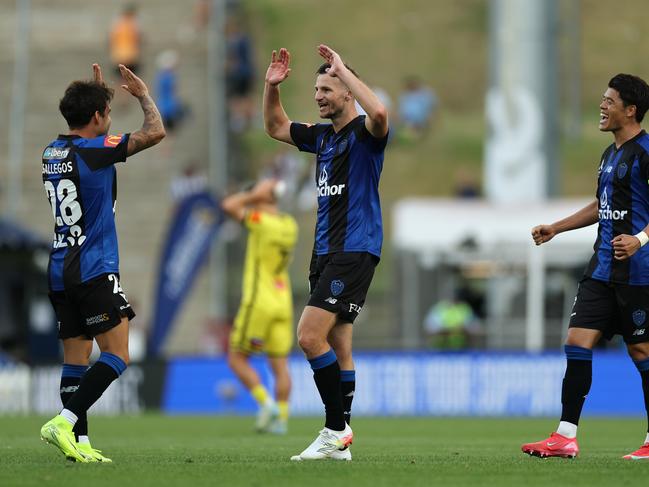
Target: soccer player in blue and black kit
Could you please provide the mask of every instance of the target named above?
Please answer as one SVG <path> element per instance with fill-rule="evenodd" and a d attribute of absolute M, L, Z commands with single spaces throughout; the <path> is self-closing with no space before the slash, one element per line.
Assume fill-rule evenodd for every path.
<path fill-rule="evenodd" d="M 105 85 L 99 65 L 93 64 L 93 81 L 74 81 L 67 88 L 58 108 L 69 126 L 68 135 L 60 135 L 45 148 L 42 158 L 42 178 L 55 222 L 55 229 L 48 269 L 50 298 L 58 320 L 59 336 L 63 343 L 64 360 L 60 393 L 64 409 L 40 429 L 42 439 L 56 446 L 68 459 L 85 463 L 112 461 L 90 445 L 88 436 L 87 411 L 115 379 L 123 373 L 128 363 L 128 323 L 135 315 L 119 282 L 119 259 L 115 224 L 116 178 L 115 164 L 138 152 L 156 144 L 164 138 L 165 132 L 159 112 L 144 82 L 123 65 L 118 66 L 124 81 L 122 88 L 138 99 L 144 113 L 144 122 L 141 129 L 130 134 L 110 135 L 112 89 Z M 93 338 L 102 352 L 93 367 L 88 368 Z"/>
<path fill-rule="evenodd" d="M 614 142 L 604 151 L 599 168 L 596 198 L 587 206 L 570 216 L 553 224 L 536 226 L 531 232 L 537 246 L 549 241 L 557 234 L 598 223 L 598 236 L 594 246 L 594 254 L 579 285 L 570 321 L 565 347 L 567 365 L 562 390 L 562 415 L 557 431 L 543 441 L 523 445 L 522 450 L 528 454 L 543 457 L 559 457 L 574 458 L 580 452 L 576 437 L 579 417 L 592 380 L 592 349 L 602 337 L 609 339 L 616 334 L 622 335 L 628 351 L 641 376 L 645 405 L 649 419 L 649 249 L 646 245 L 649 240 L 649 135 L 639 126 L 649 106 L 649 86 L 640 78 L 626 74 L 619 74 L 611 79 L 600 103 L 599 130 L 613 133 Z M 649 459 L 649 429 L 643 446 L 622 458 L 633 460 Z"/>
<path fill-rule="evenodd" d="M 382 243 L 382 221 L 378 188 L 388 134 L 388 113 L 376 96 L 341 59 L 338 54 L 325 45 L 320 45 L 317 52 L 327 61 L 317 70 L 315 97 L 320 117 L 332 121 L 328 124 L 305 124 L 290 121 L 281 104 L 279 86 L 290 73 L 290 53 L 283 47 L 278 53 L 273 50 L 271 62 L 266 74 L 263 107 L 266 132 L 273 138 L 296 146 L 300 150 L 316 154 L 316 177 L 318 205 L 314 250 L 309 277 L 311 295 L 298 324 L 298 342 L 313 370 L 315 382 L 325 407 L 325 426 L 312 444 L 291 459 L 295 461 L 325 459 L 352 460 L 349 447 L 354 436 L 349 425 L 351 408 L 355 387 L 355 374 L 352 356 L 352 324 L 362 308 L 376 266 L 379 261 Z M 359 116 L 355 107 L 355 99 L 366 112 L 367 116 Z"/>

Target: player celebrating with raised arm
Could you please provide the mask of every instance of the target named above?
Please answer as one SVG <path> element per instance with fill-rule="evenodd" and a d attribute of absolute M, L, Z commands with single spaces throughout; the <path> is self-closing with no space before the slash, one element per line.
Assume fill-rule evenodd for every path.
<path fill-rule="evenodd" d="M 229 216 L 243 224 L 248 231 L 241 302 L 230 337 L 228 360 L 230 367 L 242 383 L 251 393 L 259 407 L 256 425 L 257 431 L 283 434 L 287 432 L 288 404 L 291 385 L 287 359 L 293 343 L 293 311 L 291 285 L 288 273 L 288 267 L 297 238 L 297 223 L 293 217 L 279 211 L 278 200 L 283 182 L 271 179 L 258 182 L 250 191 L 242 191 L 223 198 L 222 208 Z M 264 352 L 268 357 L 275 382 L 275 401 L 261 382 L 259 376 L 249 362 L 250 355 Z"/>
<path fill-rule="evenodd" d="M 546 243 L 559 233 L 599 223 L 597 239 L 594 246 L 594 254 L 579 285 L 570 321 L 565 347 L 567 365 L 562 388 L 562 415 L 557 431 L 543 441 L 522 445 L 523 452 L 540 457 L 561 457 L 574 458 L 579 452 L 576 434 L 581 411 L 592 382 L 592 349 L 603 336 L 609 339 L 616 334 L 622 335 L 629 353 L 641 376 L 645 405 L 649 419 L 649 322 L 647 314 L 649 310 L 649 247 L 645 246 L 649 239 L 649 137 L 640 125 L 649 106 L 649 86 L 640 78 L 626 74 L 618 74 L 611 79 L 600 103 L 599 131 L 612 132 L 615 141 L 604 152 L 600 163 L 596 199 L 573 215 L 550 225 L 540 225 L 532 228 L 532 236 L 537 246 Z M 644 445 L 634 452 L 623 457 L 626 459 L 649 459 L 649 428 Z"/>
<path fill-rule="evenodd" d="M 94 79 L 90 81 L 74 81 L 67 88 L 58 108 L 69 126 L 68 135 L 60 135 L 44 150 L 42 158 L 42 177 L 55 222 L 55 234 L 48 267 L 50 298 L 57 317 L 64 356 L 60 393 L 64 409 L 41 428 L 41 438 L 59 449 L 68 459 L 83 462 L 111 462 L 89 444 L 87 429 L 87 411 L 115 379 L 123 373 L 128 363 L 128 323 L 135 315 L 120 285 L 118 248 L 115 224 L 116 180 L 115 164 L 140 151 L 159 143 L 166 136 L 161 118 L 144 82 L 123 65 L 119 66 L 124 82 L 122 88 L 138 99 L 144 113 L 144 121 L 141 129 L 131 134 L 108 135 L 111 123 L 110 104 L 114 91 L 105 85 L 99 65 L 93 64 Z M 96 363 L 88 369 L 93 338 L 102 352 Z"/>
<path fill-rule="evenodd" d="M 314 249 L 309 276 L 311 295 L 298 324 L 298 342 L 313 370 L 315 383 L 325 407 L 325 426 L 312 444 L 291 460 L 341 459 L 352 460 L 349 449 L 353 436 L 349 423 L 355 384 L 355 374 L 352 353 L 352 324 L 361 310 L 380 255 L 382 242 L 382 221 L 378 188 L 388 133 L 388 117 L 386 109 L 375 95 L 342 60 L 338 54 L 325 45 L 319 45 L 318 52 L 326 62 L 317 69 L 315 96 L 320 118 L 329 119 L 332 123 L 311 125 L 290 121 L 281 104 L 279 86 L 289 75 L 290 53 L 283 47 L 278 53 L 274 51 L 266 74 L 263 107 L 266 132 L 275 139 L 297 146 L 299 150 L 316 154 L 316 177 L 318 204 Z M 359 116 L 355 107 L 356 99 L 368 116 Z"/>

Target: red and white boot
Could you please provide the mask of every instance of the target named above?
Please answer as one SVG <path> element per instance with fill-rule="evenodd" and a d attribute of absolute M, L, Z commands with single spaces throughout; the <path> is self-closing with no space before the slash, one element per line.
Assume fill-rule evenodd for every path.
<path fill-rule="evenodd" d="M 534 443 L 524 444 L 521 448 L 523 452 L 533 456 L 544 458 L 554 457 L 569 458 L 575 458 L 579 452 L 579 447 L 576 438 L 569 438 L 555 432 L 547 439 Z M 649 448 L 647 453 L 649 456 Z"/>

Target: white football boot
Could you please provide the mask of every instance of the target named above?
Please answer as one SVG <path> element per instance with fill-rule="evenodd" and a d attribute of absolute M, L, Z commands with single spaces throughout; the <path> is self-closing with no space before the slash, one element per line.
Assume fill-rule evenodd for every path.
<path fill-rule="evenodd" d="M 292 461 L 317 460 L 332 458 L 332 454 L 339 455 L 335 453 L 351 444 L 353 439 L 353 432 L 350 426 L 346 424 L 344 431 L 335 431 L 325 427 L 320 431 L 318 436 L 301 454 L 290 457 Z"/>
<path fill-rule="evenodd" d="M 333 459 L 334 460 L 351 461 L 352 459 L 351 451 L 349 447 L 342 450 L 337 450 L 332 453 L 329 458 Z"/>

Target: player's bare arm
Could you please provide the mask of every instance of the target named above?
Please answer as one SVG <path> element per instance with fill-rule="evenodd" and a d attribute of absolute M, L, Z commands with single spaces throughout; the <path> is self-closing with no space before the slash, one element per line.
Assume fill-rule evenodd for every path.
<path fill-rule="evenodd" d="M 153 100 L 150 95 L 146 84 L 129 69 L 123 65 L 118 65 L 125 83 L 121 87 L 139 100 L 144 114 L 144 121 L 141 129 L 132 133 L 129 138 L 127 150 L 127 155 L 130 156 L 159 143 L 166 135 L 161 116 Z"/>
<path fill-rule="evenodd" d="M 327 72 L 332 76 L 336 76 L 347 86 L 354 97 L 365 111 L 367 115 L 365 122 L 367 130 L 375 137 L 380 138 L 385 136 L 388 131 L 388 113 L 385 107 L 371 89 L 359 79 L 346 67 L 339 54 L 334 51 L 326 45 L 321 44 L 318 48 L 318 52 L 322 58 L 332 66 Z"/>
<path fill-rule="evenodd" d="M 271 58 L 271 62 L 266 73 L 263 100 L 263 106 L 264 124 L 266 133 L 274 139 L 294 145 L 290 135 L 290 127 L 291 123 L 281 103 L 279 85 L 290 75 L 290 52 L 282 47 L 279 52 L 273 50 Z"/>
<path fill-rule="evenodd" d="M 596 199 L 591 203 L 568 217 L 553 223 L 550 225 L 544 224 L 533 227 L 531 234 L 534 241 L 537 246 L 547 242 L 560 233 L 585 227 L 599 222 L 598 209 L 598 200 Z"/>
<path fill-rule="evenodd" d="M 221 205 L 223 210 L 232 218 L 238 221 L 243 221 L 249 207 L 264 202 L 272 202 L 274 189 L 278 182 L 276 179 L 266 179 L 258 183 L 249 191 L 242 191 L 231 195 L 223 199 Z"/>

